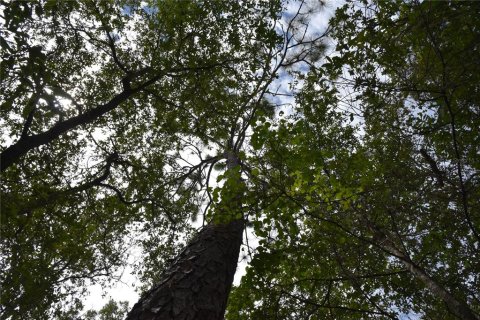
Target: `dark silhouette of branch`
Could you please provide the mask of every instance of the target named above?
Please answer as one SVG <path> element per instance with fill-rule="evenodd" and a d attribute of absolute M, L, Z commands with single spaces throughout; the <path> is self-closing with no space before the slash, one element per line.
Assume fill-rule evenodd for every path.
<path fill-rule="evenodd" d="M 160 72 L 148 80 L 134 88 L 128 88 L 117 94 L 108 102 L 98 106 L 86 112 L 65 120 L 59 122 L 49 129 L 41 133 L 29 136 L 21 137 L 19 140 L 2 151 L 0 159 L 0 171 L 3 171 L 15 163 L 21 157 L 31 150 L 42 145 L 46 145 L 56 139 L 63 134 L 79 126 L 91 123 L 100 117 L 114 109 L 134 95 L 142 91 L 165 76 L 173 76 L 179 73 L 195 70 L 201 70 L 214 68 L 222 65 L 228 62 L 222 62 L 209 65 L 191 68 L 187 67 L 177 68 Z M 150 69 L 146 68 L 130 75 L 130 77 L 138 77 L 146 74 Z"/>
<path fill-rule="evenodd" d="M 447 94 L 447 84 L 449 83 L 449 79 L 447 79 L 447 63 L 440 47 L 428 23 L 425 23 L 429 40 L 430 40 L 434 51 L 442 66 L 442 81 L 441 96 L 449 113 L 453 148 L 455 153 L 457 173 L 459 180 L 459 187 L 461 195 L 463 208 L 465 219 L 469 227 L 476 239 L 480 242 L 480 235 L 478 232 L 471 219 L 468 206 L 467 194 L 467 190 L 466 190 L 463 176 L 462 161 L 459 148 L 455 118 L 456 114 L 454 112 L 448 95 Z M 421 9 L 422 16 L 425 22 L 428 22 L 428 15 Z"/>
<path fill-rule="evenodd" d="M 420 148 L 420 152 L 423 157 L 428 163 L 432 171 L 437 179 L 437 182 L 440 187 L 444 187 L 443 173 L 438 167 L 435 160 L 432 158 L 424 148 Z"/>
<path fill-rule="evenodd" d="M 303 297 L 293 293 L 282 290 L 281 293 L 290 297 L 305 304 L 314 306 L 318 308 L 338 309 L 341 310 L 349 311 L 357 313 L 376 314 L 381 315 L 385 315 L 384 313 L 380 312 L 378 312 L 366 309 L 360 309 L 343 306 L 337 305 L 332 305 L 329 303 L 323 303 L 321 304 L 312 300 L 308 298 Z"/>

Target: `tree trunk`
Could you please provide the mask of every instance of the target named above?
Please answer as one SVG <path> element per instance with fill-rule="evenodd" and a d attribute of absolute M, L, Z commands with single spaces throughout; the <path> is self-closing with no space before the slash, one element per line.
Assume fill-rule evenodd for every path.
<path fill-rule="evenodd" d="M 196 236 L 192 240 L 163 275 L 161 282 L 148 291 L 134 306 L 128 315 L 126 320 L 165 320 L 169 319 L 182 320 L 198 319 L 217 320 L 223 319 L 237 264 L 244 226 L 243 220 L 239 219 L 226 224 L 212 224 L 207 226 Z"/>
<path fill-rule="evenodd" d="M 388 238 L 388 236 L 380 232 L 375 227 L 370 227 L 375 233 L 377 240 L 380 240 L 379 243 L 385 250 L 397 257 L 412 274 L 429 289 L 431 293 L 443 301 L 451 312 L 460 319 L 469 320 L 480 320 L 480 317 L 465 303 L 454 296 L 436 281 L 427 274 L 425 270 L 411 260 L 407 254 L 398 249 L 396 245 Z"/>

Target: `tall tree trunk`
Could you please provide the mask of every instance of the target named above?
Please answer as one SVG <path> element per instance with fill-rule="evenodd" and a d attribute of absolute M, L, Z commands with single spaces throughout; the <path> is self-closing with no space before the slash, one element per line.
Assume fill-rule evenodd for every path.
<path fill-rule="evenodd" d="M 134 306 L 128 315 L 126 320 L 214 320 L 219 320 L 223 319 L 237 264 L 245 226 L 243 217 L 224 224 L 217 224 L 213 223 L 207 226 L 197 235 L 191 241 L 162 276 L 162 280 L 145 294 Z M 225 154 L 227 170 L 240 170 L 240 160 L 234 152 L 228 150 Z M 241 203 L 240 194 L 227 205 L 231 208 L 237 207 L 240 211 Z"/>
<path fill-rule="evenodd" d="M 213 224 L 206 227 L 193 239 L 163 275 L 161 282 L 148 291 L 134 306 L 128 315 L 126 320 L 165 320 L 169 319 L 182 320 L 198 319 L 215 320 L 223 319 L 237 264 L 244 226 L 243 218 L 226 224 Z"/>

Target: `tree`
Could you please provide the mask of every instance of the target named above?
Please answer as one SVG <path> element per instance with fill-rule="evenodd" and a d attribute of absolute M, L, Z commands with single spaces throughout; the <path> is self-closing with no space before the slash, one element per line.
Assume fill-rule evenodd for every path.
<path fill-rule="evenodd" d="M 178 92 L 184 82 L 176 83 L 176 79 L 201 79 L 203 71 L 215 69 L 227 69 L 242 60 L 240 34 L 236 29 L 241 27 L 239 20 L 228 22 L 215 16 L 222 12 L 236 14 L 239 8 L 231 4 L 215 4 L 199 9 L 187 4 L 175 4 L 170 1 L 155 3 L 142 7 L 140 2 L 120 1 L 116 3 L 87 1 L 79 3 L 63 3 L 55 1 L 5 4 L 5 20 L 9 38 L 2 38 L 2 46 L 5 51 L 5 58 L 2 68 L 3 85 L 5 102 L 2 108 L 6 115 L 10 139 L 17 139 L 1 152 L 1 171 L 10 166 L 32 149 L 51 143 L 60 136 L 78 127 L 90 124 L 140 94 L 148 94 L 154 91 L 166 102 L 174 99 L 164 90 L 176 88 Z M 210 41 L 205 50 L 196 50 L 196 46 Z M 62 98 L 70 100 L 68 108 L 60 104 Z M 228 50 L 221 50 L 222 41 L 229 43 Z M 230 28 L 232 33 L 220 35 L 219 32 Z M 34 30 L 39 32 L 33 39 L 28 32 Z M 89 67 L 93 71 L 87 76 L 82 75 Z M 23 115 L 18 119 L 12 118 L 11 113 Z M 144 19 L 137 22 L 132 26 L 133 19 Z M 163 18 L 167 10 L 171 15 Z"/>
<path fill-rule="evenodd" d="M 142 276 L 154 283 L 166 261 L 177 253 L 181 234 L 192 232 L 189 220 L 195 218 L 200 208 L 209 214 L 203 218 L 211 224 L 192 241 L 202 241 L 227 225 L 238 231 L 233 237 L 229 273 L 225 279 L 221 308 L 216 314 L 221 317 L 232 281 L 243 228 L 242 210 L 232 209 L 232 200 L 241 196 L 239 164 L 232 166 L 244 157 L 242 150 L 249 128 L 259 115 L 273 115 L 273 106 L 263 98 L 281 68 L 306 60 L 308 52 L 318 50 L 321 38 L 309 38 L 294 31 L 306 29 L 304 25 L 293 26 L 301 16 L 305 24 L 305 13 L 298 11 L 284 26 L 280 23 L 282 4 L 276 1 L 262 2 L 211 1 L 204 3 L 167 1 L 69 2 L 46 1 L 2 3 L 7 32 L 1 39 L 4 57 L 2 64 L 2 113 L 5 123 L 2 158 L 2 267 L 6 271 L 2 278 L 2 318 L 48 318 L 64 307 L 65 297 L 83 294 L 86 284 L 112 276 L 115 269 L 125 264 L 125 247 L 139 241 L 149 250 L 143 265 L 155 267 L 153 271 L 146 268 Z M 229 188 L 213 188 L 208 184 L 213 165 L 226 160 L 230 169 L 223 175 Z M 194 151 L 200 159 L 197 165 L 185 158 L 188 151 Z M 149 236 L 139 240 L 128 238 L 140 232 Z M 277 33 L 276 27 L 284 27 L 284 34 Z M 169 250 L 167 254 L 158 256 L 163 249 Z M 75 299 L 73 309 L 78 309 Z"/>
<path fill-rule="evenodd" d="M 326 33 L 309 34 L 309 19 L 320 6 L 305 1 L 289 2 L 188 1 L 137 1 L 64 3 L 54 1 L 4 4 L 8 36 L 2 36 L 5 59 L 2 65 L 2 106 L 6 127 L 2 145 L 22 145 L 23 151 L 9 158 L 2 177 L 2 251 L 2 318 L 66 318 L 79 310 L 79 301 L 71 298 L 71 313 L 64 305 L 67 297 L 75 297 L 74 291 L 125 264 L 123 248 L 130 242 L 141 242 L 146 254 L 139 273 L 148 289 L 129 314 L 127 319 L 222 319 L 227 306 L 227 319 L 397 318 L 402 315 L 438 319 L 479 319 L 479 217 L 478 107 L 478 5 L 474 3 L 398 1 L 351 1 L 338 10 Z M 253 233 L 260 241 L 241 285 L 228 297 L 244 233 Z M 323 60 L 325 35 L 330 31 L 337 49 Z M 295 103 L 286 109 L 275 108 L 279 95 L 294 95 Z M 289 93 L 276 89 L 277 78 L 289 75 L 292 89 Z M 45 135 L 53 138 L 35 149 L 28 139 Z M 203 228 L 195 233 L 189 222 L 203 217 Z M 62 136 L 48 133 L 59 125 L 65 129 Z M 112 303 L 104 316 L 119 312 Z M 140 240 L 128 238 L 140 232 Z M 85 65 L 93 74 L 85 75 Z"/>
<path fill-rule="evenodd" d="M 396 318 L 401 314 L 436 319 L 479 319 L 478 251 L 479 209 L 478 157 L 473 156 L 478 151 L 478 64 L 475 58 L 479 42 L 476 16 L 480 8 L 477 3 L 352 1 L 339 10 L 331 24 L 338 52 L 327 59 L 322 68 L 310 71 L 301 94 L 297 96 L 298 113 L 286 120 L 280 120 L 263 144 L 259 178 L 278 189 L 269 193 L 276 203 L 263 213 L 267 218 L 254 230 L 265 237 L 241 286 L 234 291 L 227 316 L 231 319 L 270 318 L 292 319 L 307 318 Z"/>

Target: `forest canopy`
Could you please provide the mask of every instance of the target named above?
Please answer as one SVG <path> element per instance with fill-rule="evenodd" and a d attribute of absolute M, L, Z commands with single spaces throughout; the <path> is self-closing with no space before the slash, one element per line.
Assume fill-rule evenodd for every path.
<path fill-rule="evenodd" d="M 357 0 L 343 2 L 329 21 L 323 21 L 329 1 L 233 0 L 181 1 L 170 0 L 62 1 L 50 0 L 2 1 L 0 38 L 1 168 L 1 292 L 0 315 L 2 319 L 125 319 L 323 319 L 480 319 L 480 14 L 480 2 L 397 0 L 393 1 Z M 142 297 L 134 307 L 111 301 L 100 311 L 85 311 L 82 302 L 90 284 L 112 284 L 129 261 L 131 247 L 140 248 L 143 258 L 132 266 L 141 282 Z M 239 260 L 248 260 L 247 272 L 237 287 L 231 284 Z"/>

